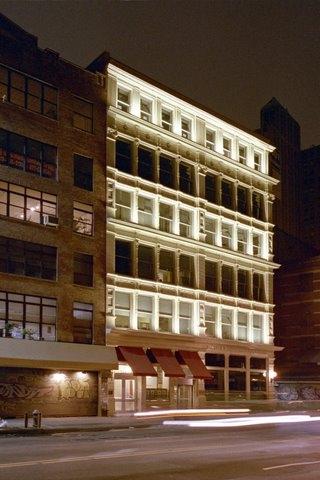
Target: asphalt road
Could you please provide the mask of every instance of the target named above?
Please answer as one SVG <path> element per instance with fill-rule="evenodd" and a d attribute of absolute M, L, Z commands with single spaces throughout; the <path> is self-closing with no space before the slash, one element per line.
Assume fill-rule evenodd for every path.
<path fill-rule="evenodd" d="M 221 429 L 202 429 L 177 426 L 173 427 L 157 426 L 148 428 L 94 433 L 68 434 L 57 434 L 49 436 L 29 437 L 17 437 L 9 436 L 0 438 L 0 480 L 102 480 L 106 479 L 129 480 L 247 480 L 264 479 L 291 480 L 320 480 L 320 421 L 309 423 L 225 428 Z"/>

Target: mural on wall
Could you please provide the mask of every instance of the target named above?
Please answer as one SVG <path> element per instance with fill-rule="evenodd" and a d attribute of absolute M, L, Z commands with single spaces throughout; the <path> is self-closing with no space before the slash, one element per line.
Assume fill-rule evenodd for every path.
<path fill-rule="evenodd" d="M 277 397 L 280 400 L 284 401 L 305 400 L 320 400 L 320 384 L 308 384 L 310 385 L 302 384 L 298 384 L 278 383 L 278 386 L 276 387 Z"/>
<path fill-rule="evenodd" d="M 58 372 L 37 369 L 17 368 L 0 368 L 0 417 L 17 416 L 23 416 L 25 412 L 31 412 L 35 409 L 39 409 L 45 416 L 64 415 L 97 415 L 98 382 L 96 372 L 83 373 L 81 372 Z"/>

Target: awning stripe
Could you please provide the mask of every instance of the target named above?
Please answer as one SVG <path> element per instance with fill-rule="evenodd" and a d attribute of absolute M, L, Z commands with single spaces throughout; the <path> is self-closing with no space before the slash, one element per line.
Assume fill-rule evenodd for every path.
<path fill-rule="evenodd" d="M 152 348 L 151 351 L 165 373 L 165 377 L 185 377 L 184 371 L 179 364 L 171 350 L 165 349 Z"/>
<path fill-rule="evenodd" d="M 179 354 L 180 354 L 184 362 L 186 363 L 190 370 L 194 378 L 203 379 L 213 378 L 212 377 L 212 376 L 203 363 L 198 353 L 193 351 L 189 351 L 179 350 Z"/>
<path fill-rule="evenodd" d="M 121 355 L 130 366 L 134 375 L 137 376 L 157 376 L 157 374 L 148 358 L 147 357 L 144 351 L 141 347 L 129 347 L 119 346 L 117 348 L 117 352 L 121 352 L 119 356 L 121 361 Z"/>

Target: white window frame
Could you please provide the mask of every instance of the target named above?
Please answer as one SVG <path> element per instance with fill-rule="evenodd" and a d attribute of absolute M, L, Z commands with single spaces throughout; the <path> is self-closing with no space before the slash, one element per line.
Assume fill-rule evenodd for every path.
<path fill-rule="evenodd" d="M 206 127 L 205 132 L 205 142 L 206 148 L 210 149 L 211 151 L 215 151 L 216 149 L 216 141 L 217 133 L 215 129 L 208 127 Z M 213 140 L 208 140 L 208 133 L 212 134 L 213 138 Z"/>
<path fill-rule="evenodd" d="M 262 172 L 263 154 L 263 153 L 257 150 L 254 150 L 253 155 L 253 166 L 254 170 L 259 171 L 257 172 Z M 259 161 L 257 164 L 256 159 L 256 155 L 259 159 Z"/>
<path fill-rule="evenodd" d="M 223 135 L 222 138 L 222 144 L 223 154 L 225 157 L 230 158 L 232 157 L 232 138 L 226 135 Z M 229 149 L 225 148 L 224 144 L 224 140 L 227 140 L 229 143 Z"/>
<path fill-rule="evenodd" d="M 174 112 L 173 107 L 171 107 L 167 105 L 163 104 L 165 105 L 161 105 L 160 118 L 161 123 L 161 127 L 165 129 L 167 131 L 172 132 L 173 130 L 174 116 Z M 171 123 L 164 120 L 163 119 L 163 113 L 164 111 L 169 113 L 171 117 Z M 166 128 L 164 125 L 164 124 L 168 126 L 170 128 Z"/>
<path fill-rule="evenodd" d="M 153 228 L 155 224 L 155 197 L 154 197 L 147 195 L 146 196 L 144 192 L 139 192 L 137 196 L 137 220 L 139 225 L 144 226 L 148 228 Z M 139 207 L 139 199 L 142 198 L 150 201 L 152 206 L 151 209 L 152 209 L 151 213 L 149 212 L 145 212 L 144 210 L 140 210 Z M 147 215 L 147 218 L 151 218 L 151 222 L 147 225 L 143 223 L 140 223 L 139 218 L 139 213 L 146 215 Z"/>
<path fill-rule="evenodd" d="M 240 164 L 247 165 L 248 159 L 248 146 L 242 143 L 239 143 L 238 148 L 238 160 Z M 245 151 L 245 156 L 240 155 L 240 150 L 242 147 Z"/>
<path fill-rule="evenodd" d="M 194 334 L 194 315 L 193 302 L 185 300 L 186 299 L 180 300 L 179 298 L 178 307 L 178 324 L 179 334 L 190 335 Z M 181 333 L 180 328 L 180 307 L 181 303 L 189 304 L 190 308 L 190 314 L 191 312 L 190 321 L 190 332 L 188 333 Z M 183 317 L 186 318 L 188 317 Z"/>
<path fill-rule="evenodd" d="M 179 234 L 182 238 L 194 238 L 194 228 L 195 220 L 194 211 L 189 208 L 187 208 L 183 205 L 179 205 L 178 214 Z M 190 224 L 182 223 L 180 219 L 181 218 L 180 214 L 181 210 L 187 211 L 188 212 L 190 216 L 191 222 Z M 181 230 L 181 222 L 183 226 L 189 226 L 189 231 L 190 235 L 185 236 L 180 234 Z"/>
<path fill-rule="evenodd" d="M 128 87 L 124 85 L 120 84 L 118 84 L 117 87 L 117 108 L 123 111 L 123 112 L 130 113 L 131 108 L 132 94 L 132 90 Z M 128 103 L 125 102 L 121 100 L 119 100 L 119 92 L 122 90 L 124 92 L 128 93 Z M 124 107 L 126 108 L 122 108 L 122 104 Z"/>
<path fill-rule="evenodd" d="M 120 187 L 120 185 L 115 185 L 115 212 L 115 218 L 116 218 L 122 221 L 132 221 L 133 203 L 133 194 L 134 192 L 128 189 Z M 130 206 L 126 206 L 117 203 L 117 191 L 125 192 L 129 194 L 130 196 Z M 128 216 L 129 220 L 122 220 L 121 215 L 119 216 L 117 215 L 117 211 L 118 205 L 119 205 L 121 209 L 129 210 L 129 214 Z"/>
<path fill-rule="evenodd" d="M 181 114 L 181 120 L 180 124 L 181 132 L 181 136 L 186 139 L 191 140 L 193 135 L 192 136 L 193 123 L 192 118 L 184 114 Z M 183 129 L 183 122 L 185 121 L 187 122 L 189 126 L 189 130 Z"/>
<path fill-rule="evenodd" d="M 154 103 L 153 99 L 146 95 L 142 94 L 141 96 L 140 94 L 140 118 L 145 121 L 152 124 L 153 120 L 154 107 Z M 144 101 L 147 102 L 150 104 L 150 112 L 144 112 L 142 109 L 141 103 Z M 143 118 L 143 114 L 144 115 L 149 118 Z"/>

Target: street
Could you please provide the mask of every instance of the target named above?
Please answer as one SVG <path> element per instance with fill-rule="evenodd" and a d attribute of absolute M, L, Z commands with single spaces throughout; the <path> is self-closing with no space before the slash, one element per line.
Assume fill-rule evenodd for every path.
<path fill-rule="evenodd" d="M 0 438 L 0 480 L 78 480 L 82 479 L 91 480 L 116 479 L 121 480 L 163 480 L 167 479 L 180 480 L 252 480 L 256 479 L 307 480 L 320 480 L 320 421 L 310 423 L 300 423 L 215 429 L 209 428 L 191 428 L 183 426 L 157 426 L 96 433 L 54 434 L 50 436 L 22 437 L 7 436 Z"/>

